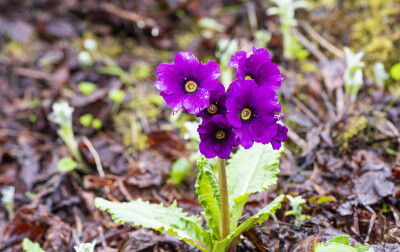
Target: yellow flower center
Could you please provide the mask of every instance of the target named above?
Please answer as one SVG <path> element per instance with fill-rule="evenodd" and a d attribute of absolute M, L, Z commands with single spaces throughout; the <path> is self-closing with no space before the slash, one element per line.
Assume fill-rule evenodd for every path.
<path fill-rule="evenodd" d="M 210 104 L 207 108 L 207 112 L 212 115 L 216 114 L 218 111 L 218 107 L 214 104 Z"/>
<path fill-rule="evenodd" d="M 226 135 L 224 130 L 218 130 L 216 134 L 215 133 L 215 137 L 219 140 L 224 139 Z"/>
<path fill-rule="evenodd" d="M 185 85 L 185 90 L 190 93 L 191 93 L 197 90 L 198 85 L 197 84 L 197 83 L 191 80 L 189 81 L 187 81 Z"/>
<path fill-rule="evenodd" d="M 252 114 L 251 110 L 247 108 L 244 108 L 241 113 L 241 118 L 244 120 L 249 120 Z"/>
<path fill-rule="evenodd" d="M 253 78 L 251 76 L 247 75 L 245 76 L 245 80 L 253 80 Z"/>

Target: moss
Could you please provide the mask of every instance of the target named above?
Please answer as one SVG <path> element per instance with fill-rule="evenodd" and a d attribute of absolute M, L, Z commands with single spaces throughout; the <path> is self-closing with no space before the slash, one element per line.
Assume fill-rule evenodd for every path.
<path fill-rule="evenodd" d="M 343 133 L 342 138 L 344 141 L 344 147 L 347 148 L 348 148 L 350 140 L 357 135 L 362 131 L 368 126 L 366 117 L 364 116 L 360 116 L 362 117 L 353 117 L 349 119 L 349 122 L 347 130 Z"/>

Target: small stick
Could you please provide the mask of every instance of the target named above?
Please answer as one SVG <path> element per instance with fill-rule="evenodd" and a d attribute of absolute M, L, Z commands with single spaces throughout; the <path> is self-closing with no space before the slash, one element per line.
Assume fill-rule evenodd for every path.
<path fill-rule="evenodd" d="M 393 214 L 393 218 L 394 216 L 396 226 L 399 227 L 400 225 L 400 214 L 399 212 L 393 205 L 389 204 L 389 207 Z"/>
<path fill-rule="evenodd" d="M 150 18 L 144 17 L 134 12 L 128 11 L 109 3 L 103 3 L 102 8 L 107 12 L 114 15 L 124 19 L 129 20 L 135 23 L 140 23 L 144 25 L 144 27 L 156 28 L 157 29 L 159 28 L 157 24 L 154 20 Z"/>
<path fill-rule="evenodd" d="M 294 96 L 290 98 L 295 104 L 298 107 L 313 121 L 316 125 L 320 125 L 321 122 L 320 121 L 314 114 L 311 110 L 306 107 L 302 102 L 295 97 Z"/>
<path fill-rule="evenodd" d="M 307 145 L 306 141 L 302 138 L 292 129 L 286 125 L 285 125 L 288 129 L 288 133 L 287 135 L 290 139 L 292 141 L 297 145 L 301 147 L 304 151 L 306 149 L 308 145 Z"/>
<path fill-rule="evenodd" d="M 14 73 L 17 75 L 28 77 L 33 79 L 37 79 L 44 80 L 50 82 L 54 79 L 51 74 L 27 68 L 23 68 L 19 67 L 14 69 Z"/>
<path fill-rule="evenodd" d="M 369 238 L 373 227 L 374 225 L 375 220 L 377 216 L 377 215 L 373 209 L 369 206 L 366 206 L 367 210 L 371 212 L 372 214 L 373 212 L 373 214 L 370 220 L 368 231 L 367 235 L 365 239 L 365 243 L 369 242 Z"/>
<path fill-rule="evenodd" d="M 311 25 L 304 21 L 300 21 L 299 23 L 302 28 L 316 41 L 323 47 L 338 57 L 342 59 L 344 58 L 344 53 L 319 34 L 317 31 L 315 31 Z"/>
<path fill-rule="evenodd" d="M 101 162 L 100 158 L 97 151 L 96 151 L 94 147 L 87 137 L 84 136 L 82 139 L 85 144 L 86 145 L 93 156 L 95 161 L 97 170 L 100 176 L 101 177 L 105 177 L 105 175 Z M 110 188 L 107 186 L 104 187 L 104 188 L 107 193 L 110 193 Z"/>
<path fill-rule="evenodd" d="M 304 47 L 312 53 L 319 61 L 324 62 L 322 61 L 327 61 L 327 57 L 310 41 L 295 28 L 292 28 L 292 33 Z"/>
<path fill-rule="evenodd" d="M 99 234 L 101 241 L 101 243 L 104 248 L 107 247 L 106 239 L 105 239 L 102 227 L 100 225 L 98 228 Z"/>

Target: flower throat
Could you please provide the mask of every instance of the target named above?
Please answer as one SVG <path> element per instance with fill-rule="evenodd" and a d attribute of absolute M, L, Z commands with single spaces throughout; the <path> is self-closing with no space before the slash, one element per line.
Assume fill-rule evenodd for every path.
<path fill-rule="evenodd" d="M 185 90 L 190 93 L 194 92 L 196 91 L 198 87 L 197 83 L 191 80 L 189 81 L 187 81 L 185 85 Z"/>

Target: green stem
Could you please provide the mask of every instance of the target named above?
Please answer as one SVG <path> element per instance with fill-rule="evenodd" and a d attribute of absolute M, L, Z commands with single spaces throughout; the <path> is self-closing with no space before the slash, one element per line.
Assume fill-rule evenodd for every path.
<path fill-rule="evenodd" d="M 221 209 L 221 213 L 222 217 L 221 220 L 221 240 L 225 239 L 228 236 L 230 232 L 230 217 L 229 206 L 228 193 L 227 184 L 226 169 L 225 160 L 223 159 L 218 158 L 218 176 L 220 193 Z"/>
<path fill-rule="evenodd" d="M 14 205 L 13 203 L 7 203 L 6 206 L 8 212 L 8 216 L 10 221 L 14 218 L 14 213 L 13 209 Z"/>
<path fill-rule="evenodd" d="M 75 139 L 72 129 L 72 125 L 71 127 L 67 127 L 61 128 L 58 132 L 59 135 L 67 146 L 75 160 L 78 161 L 78 165 L 77 169 L 85 173 L 89 173 L 90 171 L 89 167 L 87 165 L 83 159 L 83 158 L 79 150 L 78 144 Z"/>

